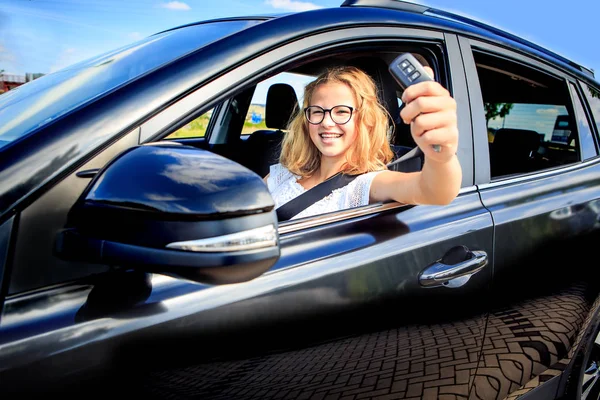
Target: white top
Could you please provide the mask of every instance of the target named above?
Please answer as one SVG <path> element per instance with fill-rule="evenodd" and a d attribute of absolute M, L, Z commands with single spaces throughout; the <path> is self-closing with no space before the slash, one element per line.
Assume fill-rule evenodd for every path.
<path fill-rule="evenodd" d="M 371 184 L 374 178 L 380 171 L 375 171 L 360 175 L 345 186 L 341 188 L 333 190 L 332 193 L 308 207 L 291 219 L 301 218 L 319 214 L 337 211 L 369 204 L 369 196 Z M 280 164 L 270 165 L 270 173 L 267 179 L 267 186 L 274 200 L 276 209 L 298 196 L 307 191 L 302 185 L 298 183 L 299 176 L 294 175 L 286 168 Z"/>

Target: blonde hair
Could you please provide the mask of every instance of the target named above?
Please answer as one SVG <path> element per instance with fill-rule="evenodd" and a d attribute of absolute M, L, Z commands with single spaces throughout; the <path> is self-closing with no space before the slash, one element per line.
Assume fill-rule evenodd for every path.
<path fill-rule="evenodd" d="M 346 162 L 342 168 L 343 172 L 347 174 L 359 174 L 384 169 L 393 157 L 387 135 L 389 123 L 387 110 L 378 102 L 376 84 L 367 74 L 355 67 L 338 67 L 326 71 L 305 87 L 303 106 L 292 119 L 282 143 L 282 148 L 280 156 L 280 163 L 296 176 L 307 177 L 313 175 L 318 169 L 320 165 L 321 154 L 310 138 L 308 124 L 304 115 L 304 108 L 308 107 L 314 91 L 322 84 L 337 83 L 345 84 L 350 88 L 354 95 L 357 107 L 353 114 L 357 133 L 356 140 L 346 153 Z"/>

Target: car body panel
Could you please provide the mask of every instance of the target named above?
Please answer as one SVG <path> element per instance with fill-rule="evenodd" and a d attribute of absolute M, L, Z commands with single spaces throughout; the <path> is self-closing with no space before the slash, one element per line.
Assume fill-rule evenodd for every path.
<path fill-rule="evenodd" d="M 481 189 L 482 201 L 492 213 L 495 225 L 495 261 L 493 301 L 494 308 L 489 320 L 482 360 L 475 383 L 483 398 L 489 398 L 493 394 L 502 397 L 549 369 L 556 369 L 556 364 L 567 358 L 588 313 L 592 302 L 589 277 L 594 275 L 585 274 L 588 256 L 586 251 L 598 241 L 598 204 L 600 193 L 598 189 L 598 162 L 594 161 L 546 177 L 494 185 Z M 521 357 L 509 356 L 513 364 L 501 366 L 493 354 L 502 349 Z M 488 376 L 494 376 L 501 384 L 489 386 Z M 520 379 L 513 378 L 518 368 Z"/>
<path fill-rule="evenodd" d="M 419 375 L 434 383 L 437 379 L 424 372 L 436 370 L 439 377 L 459 375 L 463 393 L 467 392 L 469 379 L 474 373 L 485 325 L 483 309 L 460 307 L 476 297 L 482 306 L 493 265 L 488 265 L 461 287 L 423 288 L 413 279 L 425 267 L 441 257 L 452 246 L 461 245 L 491 253 L 492 223 L 488 212 L 481 207 L 478 193 L 463 193 L 452 206 L 394 208 L 378 213 L 281 236 L 282 256 L 270 272 L 250 282 L 214 287 L 157 276 L 147 279 L 142 276 L 90 278 L 87 285 L 69 285 L 13 298 L 6 304 L 2 322 L 1 364 L 39 372 L 52 388 L 52 381 L 66 382 L 70 376 L 59 376 L 76 370 L 75 380 L 87 378 L 86 373 L 101 373 L 103 368 L 118 369 L 126 365 L 139 373 L 138 379 L 148 379 L 150 373 L 171 373 L 179 368 L 204 362 L 205 369 L 220 360 L 239 356 L 252 349 L 271 348 L 280 352 L 297 346 L 344 340 L 350 336 L 386 331 L 399 332 L 408 340 L 404 345 L 392 340 L 380 350 L 386 355 L 374 354 L 371 363 L 387 362 L 382 374 L 391 374 L 389 388 L 397 381 L 405 381 L 405 390 L 428 389 L 421 384 L 411 388 L 409 380 Z M 437 362 L 425 339 L 438 329 L 447 332 L 436 347 L 444 356 Z M 22 370 L 18 368 L 5 375 L 16 386 Z M 297 327 L 308 324 L 319 327 L 318 331 L 301 334 Z M 127 304 L 118 304 L 119 289 L 128 288 Z M 54 369 L 54 373 L 43 373 L 51 364 L 60 365 L 67 362 L 69 368 Z M 321 375 L 324 371 L 304 369 L 305 374 Z M 442 380 L 431 387 L 440 389 L 449 382 Z M 220 338 L 239 337 L 237 344 Z M 172 344 L 162 350 L 155 347 L 164 342 Z M 148 345 L 156 350 L 150 353 L 143 351 Z M 406 365 L 394 372 L 392 365 Z M 184 349 L 195 342 L 194 351 Z M 262 360 L 267 364 L 273 361 L 268 357 Z M 323 391 L 337 388 L 325 385 Z M 134 379 L 124 385 L 135 385 Z M 334 352 L 336 358 L 344 353 Z"/>
<path fill-rule="evenodd" d="M 50 286 L 89 275 L 106 271 L 109 267 L 101 265 L 78 263 L 77 268 L 73 268 L 73 264 L 54 256 L 55 234 L 65 226 L 68 212 L 91 181 L 90 177 L 77 177 L 77 172 L 92 170 L 102 167 L 121 152 L 137 144 L 140 128 L 136 128 L 83 165 L 77 170 L 44 193 L 19 214 L 18 230 L 14 233 L 16 237 L 16 242 L 12 249 L 12 266 L 19 266 L 11 268 L 7 280 L 10 284 L 7 295 L 23 292 L 45 286 Z M 34 243 L 37 251 L 30 250 Z"/>
<path fill-rule="evenodd" d="M 476 176 L 481 183 L 478 187 L 484 205 L 491 213 L 494 221 L 495 253 L 491 311 L 486 330 L 486 337 L 473 390 L 473 398 L 503 398 L 509 395 L 515 398 L 526 394 L 557 375 L 569 365 L 580 333 L 598 290 L 586 278 L 586 260 L 579 255 L 586 254 L 598 237 L 599 165 L 597 155 L 585 161 L 548 170 L 497 179 L 490 183 L 489 169 L 481 169 Z M 488 142 L 480 88 L 470 46 L 480 48 L 539 68 L 560 77 L 567 78 L 560 71 L 519 54 L 485 43 L 463 39 L 461 45 L 465 54 L 465 67 L 468 72 L 474 135 L 479 162 L 489 165 Z M 579 135 L 584 135 L 580 142 L 589 148 L 580 154 L 595 152 L 594 142 L 584 138 L 590 132 L 585 130 Z M 558 383 L 552 383 L 552 387 L 558 391 Z"/>

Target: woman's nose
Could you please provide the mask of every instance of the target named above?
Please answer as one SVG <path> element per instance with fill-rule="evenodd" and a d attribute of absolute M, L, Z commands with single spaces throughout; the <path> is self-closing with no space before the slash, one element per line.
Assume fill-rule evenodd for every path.
<path fill-rule="evenodd" d="M 324 117 L 321 123 L 322 125 L 327 126 L 331 126 L 336 125 L 331 116 L 331 112 L 329 111 L 324 113 Z"/>

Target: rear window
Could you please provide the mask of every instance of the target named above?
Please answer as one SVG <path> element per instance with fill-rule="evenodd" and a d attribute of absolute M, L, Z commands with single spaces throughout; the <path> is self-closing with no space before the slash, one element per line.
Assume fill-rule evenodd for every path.
<path fill-rule="evenodd" d="M 185 27 L 154 35 L 124 47 L 73 65 L 59 71 L 44 76 L 13 89 L 0 96 L 0 148 L 41 127 L 95 98 L 99 97 L 173 60 L 202 47 L 216 40 L 261 22 L 257 20 L 236 20 L 215 22 Z"/>
<path fill-rule="evenodd" d="M 577 121 L 574 116 L 570 93 L 565 81 L 519 63 L 510 61 L 490 54 L 474 52 L 484 105 L 490 156 L 490 166 L 492 178 L 516 174 L 529 173 L 571 164 L 580 161 L 579 141 Z"/>

